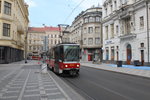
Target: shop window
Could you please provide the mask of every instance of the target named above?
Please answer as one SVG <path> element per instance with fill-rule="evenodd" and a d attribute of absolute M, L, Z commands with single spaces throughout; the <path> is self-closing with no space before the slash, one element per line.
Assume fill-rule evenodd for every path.
<path fill-rule="evenodd" d="M 106 48 L 106 60 L 109 60 L 109 48 Z"/>

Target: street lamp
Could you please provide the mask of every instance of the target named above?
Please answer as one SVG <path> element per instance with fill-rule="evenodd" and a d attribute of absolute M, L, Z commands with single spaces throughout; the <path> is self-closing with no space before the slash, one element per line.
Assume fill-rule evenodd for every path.
<path fill-rule="evenodd" d="M 28 27 L 25 31 L 25 63 L 27 63 L 27 41 L 28 31 Z"/>
<path fill-rule="evenodd" d="M 60 35 L 59 36 L 61 40 L 62 43 L 63 41 L 62 36 L 63 38 L 64 33 L 69 33 L 65 30 L 70 26 L 66 24 L 58 24 L 59 30 L 60 34 L 59 32 Z M 64 31 L 62 31 L 61 27 L 65 27 Z"/>

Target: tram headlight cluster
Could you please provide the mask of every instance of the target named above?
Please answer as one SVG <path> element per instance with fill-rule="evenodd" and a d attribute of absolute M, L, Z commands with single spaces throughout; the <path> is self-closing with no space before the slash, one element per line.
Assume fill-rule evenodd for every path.
<path fill-rule="evenodd" d="M 65 65 L 65 67 L 68 67 L 68 65 Z"/>
<path fill-rule="evenodd" d="M 80 65 L 77 65 L 77 67 L 80 67 Z"/>

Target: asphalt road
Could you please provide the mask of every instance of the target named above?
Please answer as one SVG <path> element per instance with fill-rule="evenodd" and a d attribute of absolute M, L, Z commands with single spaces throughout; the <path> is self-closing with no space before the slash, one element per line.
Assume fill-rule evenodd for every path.
<path fill-rule="evenodd" d="M 150 100 L 150 79 L 134 76 L 127 75 L 113 72 L 107 71 L 81 66 L 80 73 L 81 74 L 77 77 L 71 77 L 67 75 L 65 75 L 62 77 L 60 78 L 62 79 L 70 86 L 76 91 L 84 97 L 85 97 L 86 100 Z"/>

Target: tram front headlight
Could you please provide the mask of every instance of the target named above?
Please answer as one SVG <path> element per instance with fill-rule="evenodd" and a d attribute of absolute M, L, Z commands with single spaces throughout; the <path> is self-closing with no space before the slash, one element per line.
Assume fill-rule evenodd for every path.
<path fill-rule="evenodd" d="M 65 67 L 68 67 L 68 65 L 65 65 Z"/>
<path fill-rule="evenodd" d="M 80 67 L 80 65 L 77 65 L 77 67 Z"/>

